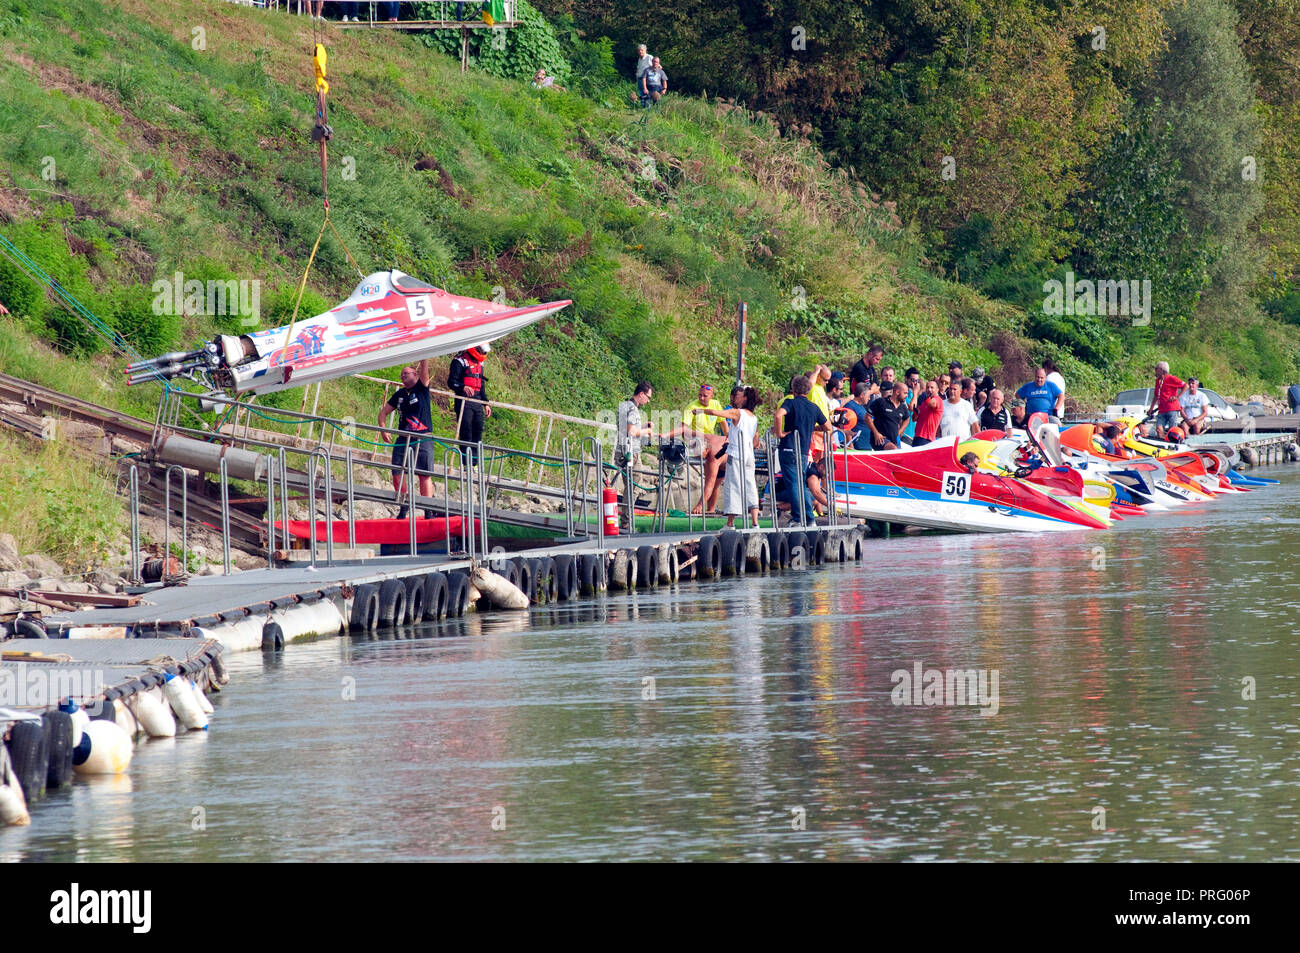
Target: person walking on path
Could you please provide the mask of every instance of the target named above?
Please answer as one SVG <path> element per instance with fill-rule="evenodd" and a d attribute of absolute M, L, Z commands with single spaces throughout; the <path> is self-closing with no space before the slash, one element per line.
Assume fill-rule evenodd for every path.
<path fill-rule="evenodd" d="M 639 44 L 637 48 L 637 57 L 635 79 L 636 96 L 643 106 L 647 104 L 642 93 L 642 85 L 643 75 L 653 66 L 653 57 L 648 54 L 646 44 Z"/>
<path fill-rule="evenodd" d="M 750 525 L 757 526 L 760 509 L 755 473 L 756 448 L 758 439 L 756 409 L 763 401 L 754 387 L 748 386 L 732 397 L 733 407 L 728 409 L 705 408 L 703 412 L 730 421 L 727 455 L 728 459 L 724 484 L 724 509 L 728 528 L 734 527 L 736 517 L 748 508 Z"/>
<path fill-rule="evenodd" d="M 469 452 L 471 461 L 477 464 L 477 444 L 482 441 L 484 420 L 492 414 L 485 388 L 486 380 L 483 371 L 484 360 L 491 349 L 487 343 L 468 348 L 451 361 L 447 387 L 457 396 L 452 409 L 458 423 L 457 440 L 472 444 Z"/>
<path fill-rule="evenodd" d="M 401 372 L 402 387 L 394 392 L 381 407 L 378 417 L 382 438 L 393 444 L 391 461 L 396 468 L 392 475 L 393 486 L 398 496 L 400 508 L 396 518 L 400 519 L 408 517 L 408 506 L 400 501 L 405 491 L 404 480 L 408 451 L 414 455 L 414 466 L 419 472 L 418 481 L 420 496 L 432 497 L 431 456 L 429 438 L 432 430 L 428 359 L 424 359 L 417 365 L 403 368 Z M 394 411 L 398 412 L 399 434 L 396 440 L 385 428 L 389 417 Z M 425 509 L 424 516 L 432 517 L 432 511 Z"/>
<path fill-rule="evenodd" d="M 662 68 L 658 57 L 654 57 L 650 68 L 642 74 L 640 83 L 643 105 L 648 106 L 652 103 L 657 103 L 668 90 L 668 78 Z"/>
<path fill-rule="evenodd" d="M 1181 416 L 1180 395 L 1187 386 L 1184 382 L 1169 372 L 1168 362 L 1162 361 L 1155 365 L 1156 376 L 1151 406 L 1147 409 L 1146 416 L 1150 416 L 1157 411 L 1156 420 L 1156 434 L 1158 439 L 1165 440 L 1167 428 L 1177 425 Z"/>

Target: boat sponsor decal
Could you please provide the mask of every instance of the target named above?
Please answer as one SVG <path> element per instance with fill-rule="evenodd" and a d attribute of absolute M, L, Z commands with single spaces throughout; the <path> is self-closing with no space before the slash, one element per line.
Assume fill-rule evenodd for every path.
<path fill-rule="evenodd" d="M 303 328 L 289 345 L 272 353 L 268 366 L 273 368 L 322 354 L 324 350 L 325 327 L 318 325 Z"/>
<path fill-rule="evenodd" d="M 1191 491 L 1185 488 L 1164 479 L 1157 479 L 1154 484 L 1159 488 L 1178 496 L 1183 499 L 1188 500 L 1194 499 Z"/>
<path fill-rule="evenodd" d="M 362 286 L 359 293 L 363 297 L 368 297 L 379 293 L 381 289 L 380 283 L 376 282 L 367 283 Z"/>

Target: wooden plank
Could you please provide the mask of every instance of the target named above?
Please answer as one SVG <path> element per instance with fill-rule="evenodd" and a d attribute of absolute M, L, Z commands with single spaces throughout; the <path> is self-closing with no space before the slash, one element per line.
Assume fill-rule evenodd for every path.
<path fill-rule="evenodd" d="M 0 595 L 15 597 L 25 591 L 28 596 L 37 596 L 62 602 L 107 607 L 128 607 L 137 605 L 142 597 L 138 595 L 94 593 L 78 593 L 33 589 L 0 588 Z"/>

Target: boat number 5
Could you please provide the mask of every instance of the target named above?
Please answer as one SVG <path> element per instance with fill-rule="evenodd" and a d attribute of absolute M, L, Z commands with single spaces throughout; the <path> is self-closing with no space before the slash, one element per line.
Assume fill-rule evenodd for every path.
<path fill-rule="evenodd" d="M 408 313 L 412 322 L 427 322 L 432 315 L 428 300 L 425 296 L 420 296 L 408 299 Z"/>
<path fill-rule="evenodd" d="M 945 500 L 964 501 L 970 501 L 970 474 L 965 472 L 946 472 L 942 475 L 941 498 Z"/>

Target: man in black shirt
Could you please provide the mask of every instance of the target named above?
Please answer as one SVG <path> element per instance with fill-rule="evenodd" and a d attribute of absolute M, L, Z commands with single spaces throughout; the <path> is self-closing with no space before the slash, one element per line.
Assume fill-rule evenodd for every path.
<path fill-rule="evenodd" d="M 403 387 L 395 391 L 381 407 L 378 418 L 378 425 L 383 429 L 394 410 L 398 411 L 399 431 L 396 441 L 387 430 L 380 430 L 384 439 L 393 443 L 392 462 L 398 469 L 392 475 L 393 485 L 400 499 L 404 491 L 404 473 L 408 449 L 413 454 L 416 470 L 424 472 L 419 475 L 419 491 L 422 496 L 432 497 L 431 456 L 428 436 L 432 430 L 428 360 L 424 359 L 416 366 L 402 368 L 401 379 Z M 405 518 L 408 513 L 407 505 L 402 503 L 396 518 Z M 432 517 L 432 510 L 425 510 L 425 517 Z"/>
<path fill-rule="evenodd" d="M 1009 410 L 1004 405 L 1004 396 L 1001 390 L 995 388 L 989 392 L 988 400 L 980 413 L 980 426 L 982 430 L 998 430 L 1009 432 L 1012 427 L 1012 418 Z"/>
<path fill-rule="evenodd" d="M 802 519 L 806 522 L 813 522 L 815 516 L 813 495 L 807 485 L 809 450 L 814 430 L 830 433 L 831 426 L 820 409 L 807 398 L 811 384 L 806 376 L 797 376 L 792 382 L 792 397 L 782 403 L 775 415 L 775 431 L 780 437 L 779 455 L 783 483 L 791 509 L 791 521 L 798 521 L 801 517 L 800 499 L 802 498 Z"/>
<path fill-rule="evenodd" d="M 868 423 L 872 436 L 872 447 L 876 450 L 893 450 L 898 448 L 900 431 L 906 424 L 910 416 L 907 404 L 907 388 L 903 382 L 895 382 L 888 394 L 874 398 L 868 405 Z"/>
<path fill-rule="evenodd" d="M 861 359 L 853 365 L 850 371 L 851 392 L 852 386 L 861 381 L 865 381 L 869 388 L 867 396 L 871 397 L 880 392 L 880 378 L 877 366 L 883 358 L 884 350 L 881 345 L 873 345 Z"/>

